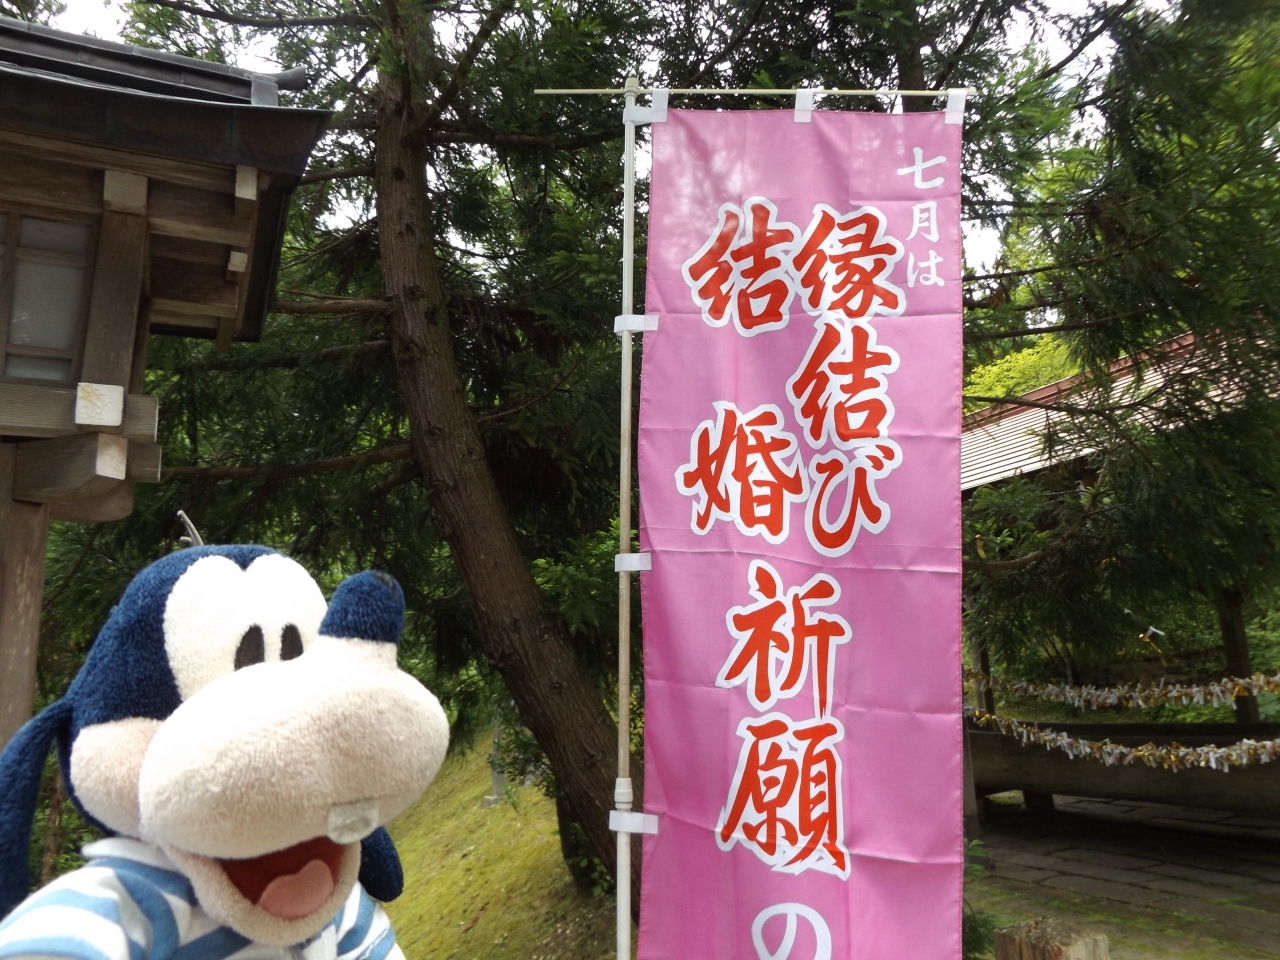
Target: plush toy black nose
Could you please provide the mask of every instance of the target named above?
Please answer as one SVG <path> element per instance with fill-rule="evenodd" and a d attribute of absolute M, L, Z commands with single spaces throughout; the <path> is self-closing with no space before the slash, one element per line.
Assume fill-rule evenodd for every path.
<path fill-rule="evenodd" d="M 333 596 L 319 631 L 320 635 L 380 641 L 398 644 L 404 623 L 405 605 L 403 592 L 394 578 L 380 571 L 366 571 L 349 578 L 339 585 Z"/>

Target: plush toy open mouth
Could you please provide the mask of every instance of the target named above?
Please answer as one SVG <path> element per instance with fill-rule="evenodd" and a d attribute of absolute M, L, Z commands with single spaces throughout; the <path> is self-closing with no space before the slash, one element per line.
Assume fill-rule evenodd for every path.
<path fill-rule="evenodd" d="M 221 859 L 217 860 L 231 882 L 246 899 L 274 916 L 288 920 L 299 919 L 315 913 L 335 890 L 344 848 L 326 837 L 318 837 L 281 850 L 250 859 Z"/>

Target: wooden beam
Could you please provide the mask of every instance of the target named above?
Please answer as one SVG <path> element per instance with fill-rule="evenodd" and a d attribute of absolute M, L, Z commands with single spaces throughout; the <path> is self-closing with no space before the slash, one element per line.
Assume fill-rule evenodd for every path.
<path fill-rule="evenodd" d="M 155 236 L 151 240 L 151 253 L 154 258 L 187 263 L 196 263 L 219 268 L 227 262 L 228 252 L 226 245 L 209 243 L 177 237 Z"/>
<path fill-rule="evenodd" d="M 162 449 L 158 443 L 130 443 L 128 448 L 127 469 L 127 476 L 129 480 L 146 483 L 159 483 L 161 479 Z"/>
<path fill-rule="evenodd" d="M 81 213 L 96 214 L 102 210 L 102 176 L 97 171 L 60 164 L 45 157 L 36 158 L 32 155 L 10 150 L 0 150 L 0 170 L 4 170 L 4 176 L 0 178 L 0 201 L 63 209 Z"/>
<path fill-rule="evenodd" d="M 145 385 L 146 360 L 150 335 L 151 306 L 148 298 L 140 304 L 138 321 L 135 331 L 135 336 L 130 367 L 130 377 L 126 394 L 141 394 Z"/>
<path fill-rule="evenodd" d="M 74 416 L 76 393 L 74 388 L 40 386 L 25 384 L 0 383 L 0 434 L 33 437 L 50 437 L 77 432 Z"/>
<path fill-rule="evenodd" d="M 36 687 L 36 667 L 48 529 L 49 507 L 43 504 L 11 502 L 7 522 L 0 532 L 5 559 L 0 566 L 0 748 L 31 717 Z"/>
<path fill-rule="evenodd" d="M 236 283 L 228 281 L 221 266 L 191 264 L 153 257 L 152 268 L 151 303 L 153 311 L 172 314 L 224 316 L 234 318 L 237 312 L 239 287 Z"/>
<path fill-rule="evenodd" d="M 182 331 L 182 335 L 193 336 L 208 331 L 211 335 L 215 335 L 220 321 L 218 317 L 206 315 L 167 312 L 161 308 L 155 308 L 152 313 L 152 327 L 175 328 Z M 172 332 L 171 328 L 165 332 Z"/>
<path fill-rule="evenodd" d="M 14 500 L 41 503 L 74 500 L 106 493 L 127 476 L 129 442 L 122 437 L 101 433 L 87 433 L 19 444 L 16 453 L 12 496 Z"/>
<path fill-rule="evenodd" d="M 64 521 L 84 523 L 95 523 L 110 522 L 123 519 L 131 514 L 134 501 L 134 480 L 118 481 L 111 490 L 97 496 L 74 501 L 49 504 L 50 519 Z"/>
<path fill-rule="evenodd" d="M 148 184 L 146 177 L 131 173 L 108 169 L 104 171 L 103 210 L 141 216 L 146 216 Z"/>
<path fill-rule="evenodd" d="M 233 342 L 236 323 L 236 316 L 220 316 L 215 339 L 215 349 L 220 353 L 226 353 L 230 351 Z"/>
<path fill-rule="evenodd" d="M 147 221 L 144 216 L 107 210 L 103 213 L 90 298 L 89 317 L 81 375 L 83 381 L 127 387 L 134 345 L 146 250 Z"/>
<path fill-rule="evenodd" d="M 158 399 L 152 396 L 141 394 L 127 394 L 122 429 L 122 435 L 131 442 L 152 443 L 156 441 L 158 432 Z"/>
<path fill-rule="evenodd" d="M 1039 793 L 1175 804 L 1266 816 L 1274 814 L 1276 807 L 1276 771 L 1272 765 L 1253 765 L 1232 769 L 1229 774 L 1198 767 L 1174 772 L 1141 764 L 1107 766 L 1089 759 L 1073 759 L 1058 750 L 1021 746 L 1015 739 L 996 732 L 971 729 L 969 733 L 977 794 L 984 796 L 1014 789 Z M 1148 742 L 1197 746 L 1209 743 L 1230 744 L 1246 737 L 1257 740 L 1280 738 L 1280 724 L 1187 724 L 1165 725 L 1131 724 L 1053 724 L 1053 728 L 1092 740 L 1106 740 L 1133 747 Z"/>
<path fill-rule="evenodd" d="M 224 195 L 157 182 L 150 190 L 148 212 L 150 232 L 163 235 L 223 244 L 246 249 L 250 246 L 250 221 L 235 215 L 233 203 Z"/>
<path fill-rule="evenodd" d="M 80 433 L 75 421 L 76 389 L 66 387 L 47 387 L 28 384 L 0 383 L 0 435 L 31 437 L 56 437 Z M 126 394 L 121 432 L 125 438 L 142 442 L 154 442 L 157 436 L 158 416 L 158 402 L 156 398 L 140 394 Z"/>
<path fill-rule="evenodd" d="M 258 172 L 256 168 L 239 164 L 236 168 L 235 195 L 235 212 L 238 217 L 247 218 L 252 216 L 258 200 Z"/>
<path fill-rule="evenodd" d="M 16 444 L 0 442 L 0 565 L 3 564 L 5 543 L 4 532 L 7 527 L 12 501 L 12 489 Z M 3 570 L 0 566 L 0 582 L 2 582 Z"/>
<path fill-rule="evenodd" d="M 0 129 L 0 143 L 22 157 L 38 156 L 57 159 L 60 163 L 96 172 L 108 168 L 135 173 L 152 179 L 230 195 L 234 190 L 234 172 L 228 167 L 196 161 L 171 159 L 153 154 L 137 153 L 85 142 L 64 140 Z"/>

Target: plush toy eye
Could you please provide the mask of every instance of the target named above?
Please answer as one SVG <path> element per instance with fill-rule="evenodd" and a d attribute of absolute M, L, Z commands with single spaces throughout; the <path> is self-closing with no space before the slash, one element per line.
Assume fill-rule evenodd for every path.
<path fill-rule="evenodd" d="M 303 651 L 303 646 L 300 632 L 297 626 L 291 623 L 286 624 L 282 632 L 281 643 L 281 660 L 290 660 L 301 655 Z"/>
<path fill-rule="evenodd" d="M 301 566 L 280 554 L 269 554 L 257 558 L 244 568 L 226 556 L 213 555 L 200 558 L 175 582 L 167 600 L 164 617 L 165 648 L 180 696 L 185 700 L 216 679 L 253 664 L 298 658 L 315 640 L 327 606 L 317 584 Z"/>
<path fill-rule="evenodd" d="M 236 670 L 258 663 L 262 663 L 265 659 L 265 647 L 262 629 L 255 625 L 245 631 L 238 645 L 235 656 L 234 666 Z"/>

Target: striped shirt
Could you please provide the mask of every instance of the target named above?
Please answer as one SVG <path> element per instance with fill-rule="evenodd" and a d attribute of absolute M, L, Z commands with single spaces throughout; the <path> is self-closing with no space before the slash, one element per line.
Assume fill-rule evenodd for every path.
<path fill-rule="evenodd" d="M 257 944 L 210 919 L 196 901 L 190 882 L 158 848 L 127 838 L 111 838 L 86 845 L 87 866 L 62 876 L 29 897 L 0 923 L 0 960 L 57 958 L 77 960 L 403 960 L 384 910 L 357 884 L 336 917 L 313 938 L 290 948 Z"/>

